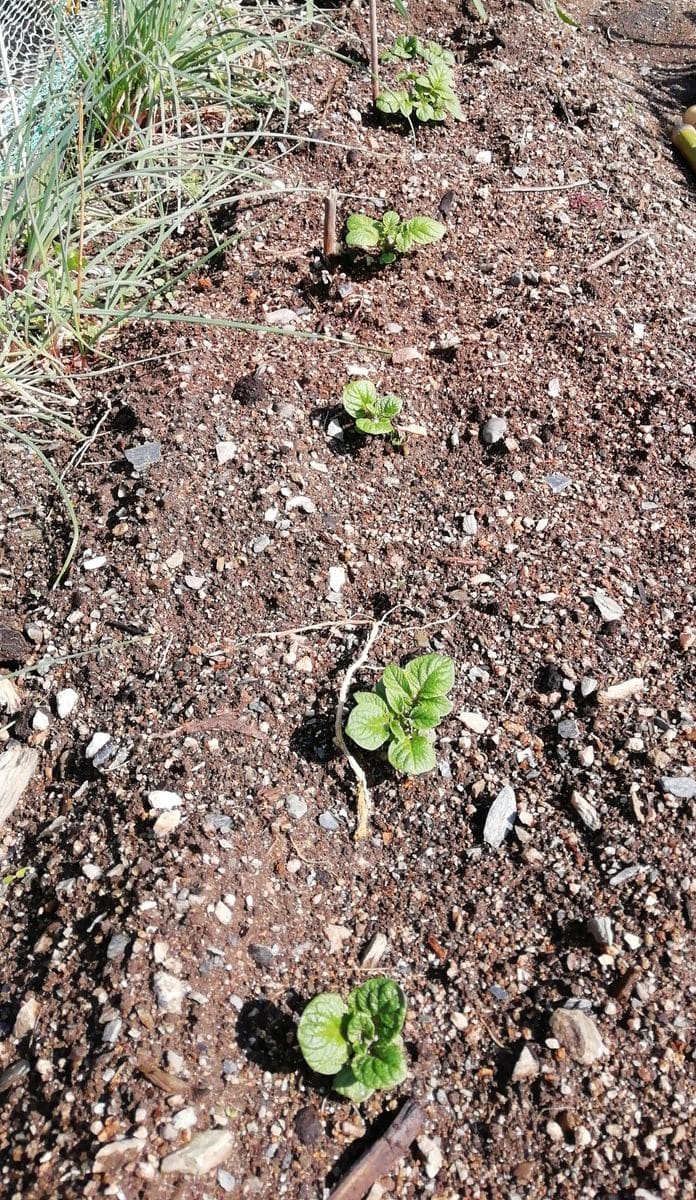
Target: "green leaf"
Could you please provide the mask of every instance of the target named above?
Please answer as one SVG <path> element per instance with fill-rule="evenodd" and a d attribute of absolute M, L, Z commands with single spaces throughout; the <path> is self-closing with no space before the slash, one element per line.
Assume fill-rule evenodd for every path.
<path fill-rule="evenodd" d="M 407 222 L 406 227 L 409 235 L 414 243 L 421 245 L 426 245 L 441 239 L 447 231 L 445 226 L 439 222 L 426 216 L 419 215 Z"/>
<path fill-rule="evenodd" d="M 385 669 L 381 680 L 386 696 L 387 702 L 394 713 L 402 714 L 412 706 L 413 700 L 409 679 L 405 671 L 394 664 L 389 664 Z"/>
<path fill-rule="evenodd" d="M 322 993 L 313 998 L 304 1009 L 298 1027 L 298 1041 L 305 1060 L 311 1069 L 321 1074 L 332 1075 L 339 1071 L 349 1057 L 349 1046 L 343 1031 L 344 1018 L 349 1010 L 340 995 L 329 993 Z"/>
<path fill-rule="evenodd" d="M 413 102 L 406 92 L 401 92 L 400 97 L 399 112 L 407 119 L 410 117 L 413 111 Z"/>
<path fill-rule="evenodd" d="M 386 87 L 378 96 L 375 103 L 377 108 L 381 111 L 387 114 L 395 114 L 402 111 L 402 104 L 404 100 L 408 100 L 406 93 L 394 90 Z"/>
<path fill-rule="evenodd" d="M 384 213 L 381 223 L 382 232 L 384 236 L 390 236 L 397 231 L 401 223 L 400 218 L 398 213 L 394 211 L 388 211 Z"/>
<path fill-rule="evenodd" d="M 392 251 L 385 251 L 380 255 L 378 260 L 379 264 L 384 265 L 388 265 L 393 263 L 396 259 L 396 254 Z"/>
<path fill-rule="evenodd" d="M 383 416 L 388 417 L 396 416 L 401 410 L 402 406 L 402 402 L 400 398 L 393 394 L 388 394 L 380 398 L 381 410 Z"/>
<path fill-rule="evenodd" d="M 409 713 L 409 718 L 416 727 L 420 730 L 436 728 L 442 719 L 452 711 L 452 703 L 443 696 L 424 700 L 417 704 Z"/>
<path fill-rule="evenodd" d="M 375 1043 L 365 1055 L 354 1058 L 351 1064 L 354 1075 L 364 1086 L 374 1090 L 394 1087 L 403 1082 L 407 1075 L 407 1065 L 403 1047 L 400 1040 L 386 1043 Z"/>
<path fill-rule="evenodd" d="M 393 6 L 396 11 L 404 20 L 408 20 L 408 11 L 405 4 L 402 0 L 392 0 Z"/>
<path fill-rule="evenodd" d="M 428 102 L 422 100 L 417 103 L 415 110 L 415 114 L 418 120 L 423 123 L 436 120 L 443 120 L 445 114 L 438 111 Z"/>
<path fill-rule="evenodd" d="M 380 242 L 379 225 L 376 220 L 361 214 L 351 214 L 348 218 L 346 223 L 348 232 L 345 240 L 347 245 L 362 248 L 376 247 Z"/>
<path fill-rule="evenodd" d="M 407 1008 L 405 995 L 397 983 L 388 977 L 378 976 L 368 980 L 350 993 L 347 1000 L 349 1013 L 366 1013 L 374 1021 L 378 1042 L 387 1042 L 397 1037 L 403 1028 Z"/>
<path fill-rule="evenodd" d="M 388 751 L 388 761 L 397 770 L 408 775 L 417 775 L 425 773 L 433 769 L 436 764 L 436 755 L 430 740 L 423 734 L 416 734 L 391 741 Z"/>
<path fill-rule="evenodd" d="M 356 428 L 361 432 L 373 435 L 385 435 L 390 433 L 394 430 L 391 421 L 387 418 L 360 418 L 355 421 Z"/>
<path fill-rule="evenodd" d="M 405 669 L 413 696 L 419 701 L 445 696 L 450 691 L 454 684 L 454 664 L 451 658 L 437 653 L 433 653 L 419 656 L 408 663 Z"/>
<path fill-rule="evenodd" d="M 575 29 L 581 28 L 579 25 L 557 2 L 553 7 L 556 16 L 564 23 Z"/>
<path fill-rule="evenodd" d="M 353 1071 L 351 1065 L 345 1065 L 334 1078 L 332 1086 L 334 1091 L 346 1097 L 357 1104 L 365 1102 L 373 1093 L 375 1089 L 367 1086 L 358 1080 Z"/>
<path fill-rule="evenodd" d="M 385 701 L 374 692 L 361 692 L 355 694 L 356 704 L 349 716 L 346 726 L 346 732 L 351 739 L 364 749 L 376 750 L 389 739 L 389 723 L 391 716 L 389 708 Z"/>
<path fill-rule="evenodd" d="M 471 0 L 471 4 L 476 14 L 482 22 L 487 23 L 489 19 L 486 8 L 481 0 Z"/>
<path fill-rule="evenodd" d="M 394 244 L 397 250 L 402 253 L 406 253 L 412 248 L 414 241 L 409 228 L 409 223 L 404 223 L 401 226 L 394 239 Z"/>
<path fill-rule="evenodd" d="M 348 1040 L 353 1046 L 370 1043 L 376 1039 L 376 1031 L 374 1021 L 367 1011 L 357 1011 L 349 1014 L 346 1026 L 346 1032 Z"/>
<path fill-rule="evenodd" d="M 351 416 L 356 417 L 362 414 L 374 412 L 378 402 L 378 393 L 374 384 L 366 379 L 356 379 L 347 384 L 343 392 L 342 401 L 345 411 Z"/>

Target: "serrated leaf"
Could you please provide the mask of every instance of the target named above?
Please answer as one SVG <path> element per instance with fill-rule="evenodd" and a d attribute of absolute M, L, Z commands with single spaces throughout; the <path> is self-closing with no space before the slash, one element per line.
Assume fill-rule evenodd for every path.
<path fill-rule="evenodd" d="M 418 701 L 432 699 L 444 696 L 450 691 L 454 684 L 454 664 L 451 658 L 437 653 L 433 653 L 419 656 L 408 663 L 405 669 L 413 696 Z"/>
<path fill-rule="evenodd" d="M 402 714 L 412 706 L 413 700 L 409 678 L 405 671 L 394 664 L 389 664 L 385 669 L 381 681 L 384 688 L 388 704 L 394 713 Z"/>
<path fill-rule="evenodd" d="M 365 413 L 374 411 L 378 401 L 378 393 L 376 387 L 371 381 L 364 379 L 356 379 L 347 384 L 343 392 L 342 399 L 343 407 L 348 414 L 355 417 Z"/>
<path fill-rule="evenodd" d="M 386 742 L 390 736 L 389 725 L 391 713 L 387 704 L 375 693 L 356 693 L 357 704 L 350 713 L 346 726 L 346 733 L 357 744 L 366 750 L 376 750 Z"/>
<path fill-rule="evenodd" d="M 397 770 L 408 775 L 417 775 L 425 773 L 433 769 L 436 764 L 435 752 L 429 739 L 423 734 L 416 734 L 409 736 L 405 736 L 401 739 L 395 739 L 390 743 L 388 751 L 388 761 Z"/>
<path fill-rule="evenodd" d="M 345 241 L 347 245 L 362 248 L 370 248 L 378 245 L 380 240 L 378 221 L 362 214 L 352 214 L 348 217 L 346 225 L 348 230 Z"/>
<path fill-rule="evenodd" d="M 445 226 L 439 222 L 426 216 L 416 216 L 406 223 L 407 230 L 413 242 L 420 245 L 425 245 L 433 243 L 443 237 L 447 231 Z"/>
<path fill-rule="evenodd" d="M 388 394 L 380 398 L 382 415 L 386 417 L 392 417 L 398 415 L 402 408 L 402 402 L 400 398 L 393 394 Z"/>
<path fill-rule="evenodd" d="M 393 428 L 390 418 L 358 418 L 355 422 L 356 428 L 361 432 L 372 435 L 385 435 L 392 432 Z"/>
<path fill-rule="evenodd" d="M 401 226 L 394 239 L 394 246 L 402 253 L 406 253 L 412 248 L 414 241 L 409 229 L 409 223 L 406 223 Z"/>
<path fill-rule="evenodd" d="M 387 114 L 395 114 L 401 112 L 402 104 L 405 93 L 386 88 L 378 96 L 375 103 L 377 108 L 381 111 Z"/>
<path fill-rule="evenodd" d="M 432 105 L 421 100 L 417 105 L 415 111 L 415 115 L 420 122 L 425 123 L 430 121 L 444 119 L 444 113 L 442 116 L 438 115 Z"/>
<path fill-rule="evenodd" d="M 403 1047 L 400 1040 L 384 1043 L 375 1043 L 365 1055 L 354 1058 L 351 1064 L 354 1075 L 364 1086 L 374 1090 L 394 1087 L 403 1082 L 407 1074 L 407 1065 Z"/>
<path fill-rule="evenodd" d="M 396 261 L 396 254 L 392 251 L 385 251 L 380 255 L 378 260 L 379 264 L 384 265 L 391 264 Z"/>
<path fill-rule="evenodd" d="M 375 1024 L 378 1040 L 383 1043 L 392 1040 L 401 1032 L 406 1016 L 406 999 L 402 990 L 395 981 L 384 976 L 378 976 L 368 980 L 350 993 L 347 1000 L 348 1009 L 351 1014 L 361 1012 L 368 1014 Z"/>
<path fill-rule="evenodd" d="M 431 699 L 426 699 L 415 705 L 409 714 L 410 719 L 419 730 L 436 728 L 442 719 L 452 711 L 452 703 L 444 697 L 436 697 Z"/>
<path fill-rule="evenodd" d="M 349 1010 L 340 995 L 329 993 L 322 993 L 311 1000 L 303 1011 L 298 1028 L 298 1041 L 305 1060 L 311 1069 L 322 1074 L 333 1075 L 345 1064 L 349 1057 L 350 1049 L 343 1031 L 344 1018 Z"/>
<path fill-rule="evenodd" d="M 358 1080 L 353 1071 L 351 1065 L 345 1065 L 334 1078 L 332 1086 L 334 1091 L 359 1105 L 369 1099 L 375 1089 L 367 1086 Z"/>
<path fill-rule="evenodd" d="M 390 236 L 400 227 L 400 218 L 398 213 L 394 211 L 386 211 L 381 220 L 382 233 L 386 236 Z"/>
<path fill-rule="evenodd" d="M 400 93 L 400 100 L 399 111 L 405 118 L 409 118 L 413 110 L 413 103 L 410 97 L 405 93 Z"/>

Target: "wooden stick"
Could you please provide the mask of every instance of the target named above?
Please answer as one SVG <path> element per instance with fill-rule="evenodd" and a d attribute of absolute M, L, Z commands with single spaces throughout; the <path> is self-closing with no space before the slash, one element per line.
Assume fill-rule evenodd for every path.
<path fill-rule="evenodd" d="M 380 92 L 379 69 L 378 31 L 377 16 L 377 7 L 376 0 L 370 0 L 369 5 L 370 41 L 371 77 L 373 103 L 376 105 L 377 98 Z"/>
<path fill-rule="evenodd" d="M 597 260 L 590 266 L 589 270 L 595 270 L 606 265 L 623 254 L 630 249 L 650 236 L 649 231 L 647 231 L 626 242 L 618 248 Z"/>
<path fill-rule="evenodd" d="M 324 202 L 323 247 L 324 258 L 329 261 L 335 257 L 336 251 L 336 220 L 337 194 L 336 190 L 332 188 L 328 193 Z"/>
<path fill-rule="evenodd" d="M 575 188 L 585 186 L 589 184 L 589 179 L 585 178 L 565 183 L 554 185 L 526 186 L 514 186 L 510 188 L 504 188 L 498 189 L 505 194 L 538 193 L 552 192 L 569 190 Z"/>
<path fill-rule="evenodd" d="M 388 1174 L 399 1160 L 403 1157 L 412 1143 L 422 1131 L 425 1123 L 425 1114 L 419 1105 L 413 1100 L 408 1100 L 404 1105 L 384 1135 L 369 1149 L 361 1156 L 331 1194 L 330 1200 L 361 1200 L 379 1178 Z"/>

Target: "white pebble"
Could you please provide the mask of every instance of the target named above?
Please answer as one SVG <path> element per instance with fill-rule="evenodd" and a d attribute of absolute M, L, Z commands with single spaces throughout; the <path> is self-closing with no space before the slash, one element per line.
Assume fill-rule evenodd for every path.
<path fill-rule="evenodd" d="M 72 687 L 59 690 L 55 697 L 56 710 L 58 717 L 62 720 L 67 718 L 72 713 L 76 706 L 79 698 L 78 694 Z"/>

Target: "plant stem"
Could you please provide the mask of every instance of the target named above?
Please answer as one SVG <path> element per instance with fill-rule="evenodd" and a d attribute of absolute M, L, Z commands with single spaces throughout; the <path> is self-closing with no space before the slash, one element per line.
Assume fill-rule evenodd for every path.
<path fill-rule="evenodd" d="M 377 7 L 376 0 L 369 0 L 370 45 L 371 69 L 372 97 L 375 105 L 380 92 L 379 67 L 378 31 L 377 18 Z"/>
<path fill-rule="evenodd" d="M 324 202 L 323 247 L 324 258 L 329 261 L 335 257 L 336 251 L 336 218 L 337 196 L 336 190 L 332 188 L 328 193 Z"/>

